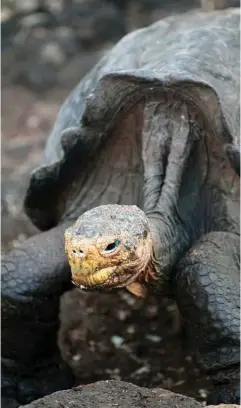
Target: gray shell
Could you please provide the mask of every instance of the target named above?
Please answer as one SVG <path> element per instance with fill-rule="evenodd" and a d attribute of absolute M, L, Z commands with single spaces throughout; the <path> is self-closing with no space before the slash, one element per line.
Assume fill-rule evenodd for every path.
<path fill-rule="evenodd" d="M 127 35 L 95 66 L 72 92 L 61 108 L 56 122 L 47 143 L 42 163 L 31 175 L 25 201 L 25 210 L 35 224 L 43 230 L 53 227 L 67 217 L 70 196 L 67 206 L 65 196 L 69 194 L 68 187 L 76 177 L 76 172 L 84 172 L 89 159 L 100 147 L 106 135 L 114 124 L 119 111 L 130 107 L 144 95 L 151 95 L 158 90 L 177 90 L 183 99 L 191 98 L 225 143 L 237 143 L 239 136 L 239 107 L 240 21 L 239 8 L 208 13 L 194 12 L 166 18 L 146 28 L 138 30 Z"/>

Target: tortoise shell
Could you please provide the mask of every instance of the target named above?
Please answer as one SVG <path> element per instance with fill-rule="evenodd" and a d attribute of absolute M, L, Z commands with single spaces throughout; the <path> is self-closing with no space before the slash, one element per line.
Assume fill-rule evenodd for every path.
<path fill-rule="evenodd" d="M 40 230 L 47 230 L 68 218 L 75 219 L 86 210 L 100 204 L 134 204 L 142 206 L 143 152 L 143 111 L 146 101 L 159 100 L 167 104 L 169 95 L 178 95 L 179 100 L 191 104 L 216 135 L 221 144 L 238 142 L 239 134 L 239 108 L 240 20 L 239 9 L 229 9 L 224 11 L 204 12 L 194 12 L 166 18 L 148 27 L 133 32 L 125 36 L 84 78 L 69 96 L 61 108 L 51 134 L 47 141 L 43 159 L 39 167 L 32 172 L 25 200 L 25 211 Z M 158 152 L 155 137 L 151 139 L 152 151 Z M 156 115 L 151 109 L 149 115 Z"/>

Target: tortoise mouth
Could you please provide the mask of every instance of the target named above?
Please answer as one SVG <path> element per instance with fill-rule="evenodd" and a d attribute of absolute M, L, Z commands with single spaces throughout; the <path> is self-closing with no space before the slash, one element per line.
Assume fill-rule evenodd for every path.
<path fill-rule="evenodd" d="M 133 274 L 133 271 L 128 271 L 116 266 L 112 267 L 109 267 L 96 270 L 87 274 L 80 270 L 72 272 L 72 283 L 80 289 L 85 291 L 98 290 L 108 291 L 109 290 L 119 289 L 127 286 L 136 280 L 139 274 L 138 272 Z"/>

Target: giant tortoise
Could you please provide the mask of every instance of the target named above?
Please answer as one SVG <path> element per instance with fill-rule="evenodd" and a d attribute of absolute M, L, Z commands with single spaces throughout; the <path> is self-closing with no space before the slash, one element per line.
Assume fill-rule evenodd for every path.
<path fill-rule="evenodd" d="M 2 265 L 2 391 L 5 397 L 14 398 L 22 403 L 72 385 L 72 377 L 67 368 L 61 365 L 56 341 L 59 301 L 61 294 L 71 287 L 71 280 L 82 289 L 109 290 L 125 287 L 135 295 L 144 296 L 150 290 L 161 291 L 165 289 L 176 301 L 185 322 L 187 334 L 201 369 L 214 380 L 213 402 L 236 402 L 239 397 L 239 174 L 239 37 L 240 22 L 239 10 L 230 9 L 210 13 L 194 12 L 179 16 L 171 16 L 143 29 L 128 34 L 88 73 L 63 104 L 52 132 L 47 142 L 42 164 L 31 174 L 25 200 L 25 210 L 33 222 L 42 232 L 26 241 L 7 255 Z"/>

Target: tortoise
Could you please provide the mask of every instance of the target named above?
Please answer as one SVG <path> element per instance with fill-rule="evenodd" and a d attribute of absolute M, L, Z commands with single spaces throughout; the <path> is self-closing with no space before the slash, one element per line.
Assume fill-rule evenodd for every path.
<path fill-rule="evenodd" d="M 93 68 L 73 91 L 62 106 L 51 134 L 47 141 L 43 159 L 39 167 L 31 174 L 24 204 L 26 212 L 33 222 L 42 232 L 30 238 L 9 253 L 2 263 L 2 394 L 23 403 L 62 388 L 69 388 L 74 381 L 66 366 L 59 365 L 60 358 L 57 345 L 59 297 L 74 284 L 85 290 L 116 290 L 123 286 L 138 296 L 145 296 L 149 290 L 162 291 L 165 286 L 176 301 L 186 325 L 187 338 L 192 346 L 201 369 L 213 378 L 214 390 L 210 398 L 213 403 L 237 402 L 239 378 L 239 185 L 240 174 L 239 129 L 239 9 L 209 12 L 195 12 L 168 17 L 150 26 L 128 34 Z"/>

